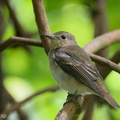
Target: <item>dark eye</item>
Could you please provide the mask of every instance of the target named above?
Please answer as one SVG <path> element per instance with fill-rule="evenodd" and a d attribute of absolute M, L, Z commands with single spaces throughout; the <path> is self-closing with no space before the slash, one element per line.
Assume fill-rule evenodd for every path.
<path fill-rule="evenodd" d="M 62 39 L 66 39 L 66 36 L 64 35 L 61 36 Z"/>

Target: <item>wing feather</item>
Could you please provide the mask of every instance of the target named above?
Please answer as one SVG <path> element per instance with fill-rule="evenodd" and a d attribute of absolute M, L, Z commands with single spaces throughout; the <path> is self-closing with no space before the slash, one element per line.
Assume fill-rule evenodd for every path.
<path fill-rule="evenodd" d="M 79 82 L 83 83 L 84 84 L 96 92 L 101 96 L 103 96 L 103 95 L 98 86 L 96 83 L 97 80 L 99 76 L 95 69 L 93 64 L 90 64 L 86 61 L 83 62 L 83 60 L 74 57 L 69 54 L 68 55 L 66 51 L 62 52 L 64 51 L 60 52 L 62 51 L 57 51 L 55 54 L 55 60 L 56 62 L 61 68 L 64 72 L 73 77 Z"/>

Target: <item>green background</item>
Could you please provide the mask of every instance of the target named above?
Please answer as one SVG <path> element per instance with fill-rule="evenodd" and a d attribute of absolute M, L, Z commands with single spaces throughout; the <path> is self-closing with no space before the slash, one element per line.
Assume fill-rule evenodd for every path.
<path fill-rule="evenodd" d="M 6 88 L 14 98 L 15 100 L 20 101 L 26 98 L 36 92 L 48 87 L 52 85 L 56 85 L 56 84 L 51 75 L 49 68 L 49 64 L 47 56 L 42 48 L 36 47 L 31 47 L 33 53 L 29 53 L 22 47 L 18 47 L 16 48 L 10 48 L 5 50 L 2 54 L 3 55 L 2 60 L 2 65 L 4 73 L 4 84 Z M 59 31 L 67 31 L 71 33 L 76 36 L 77 43 L 82 47 L 91 40 L 93 39 L 94 33 L 94 26 L 89 7 L 85 6 L 80 0 L 59 0 L 61 1 L 53 0 L 46 0 L 44 1 L 50 28 L 52 33 Z M 65 101 L 67 93 L 63 90 L 59 90 L 59 91 L 52 93 L 49 92 L 36 97 L 23 105 L 22 108 L 25 113 L 28 114 L 29 120 L 53 120 L 58 112 L 62 107 Z M 24 29 L 29 32 L 37 32 L 37 29 L 34 17 L 33 9 L 31 0 L 11 0 L 11 4 L 16 13 L 18 19 Z M 119 4 L 120 6 L 120 0 L 107 0 L 106 7 L 106 12 L 108 24 L 108 32 L 120 28 L 120 17 L 119 13 L 120 9 Z M 105 81 L 106 84 L 111 94 L 119 104 L 120 102 L 120 75 L 115 72 L 111 72 Z M 100 120 L 103 115 L 102 120 L 110 120 L 110 113 L 114 120 L 120 120 L 120 110 L 109 109 L 109 107 L 105 106 L 99 107 L 95 106 L 93 120 Z M 13 24 L 9 19 L 9 14 L 8 10 L 4 6 L 4 15 L 6 19 L 7 26 L 5 32 L 3 36 L 3 40 L 15 35 L 15 32 Z M 120 48 L 120 44 L 112 45 L 109 49 L 109 56 L 111 56 Z M 15 111 L 9 116 L 9 120 L 17 120 L 17 115 Z M 38 33 L 32 38 L 40 40 Z"/>

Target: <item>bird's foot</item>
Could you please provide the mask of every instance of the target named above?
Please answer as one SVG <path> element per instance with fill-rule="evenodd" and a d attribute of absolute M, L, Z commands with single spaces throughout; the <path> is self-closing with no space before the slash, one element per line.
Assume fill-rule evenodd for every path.
<path fill-rule="evenodd" d="M 64 106 L 66 103 L 72 102 L 77 103 L 76 99 L 77 97 L 77 92 L 76 90 L 74 94 L 71 94 L 69 92 L 65 103 L 64 102 Z"/>

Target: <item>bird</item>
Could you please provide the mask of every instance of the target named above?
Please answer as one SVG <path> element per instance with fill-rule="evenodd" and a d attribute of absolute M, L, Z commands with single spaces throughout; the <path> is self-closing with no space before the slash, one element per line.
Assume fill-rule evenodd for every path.
<path fill-rule="evenodd" d="M 120 108 L 120 106 L 113 98 L 108 91 L 108 90 L 105 85 L 102 77 L 96 67 L 93 63 L 87 52 L 78 45 L 75 38 L 71 33 L 64 31 L 60 31 L 53 34 L 45 34 L 46 37 L 50 39 L 50 50 L 48 54 L 50 66 L 50 69 L 53 77 L 58 84 L 60 88 L 61 88 L 73 95 L 76 93 L 76 95 L 83 95 L 81 96 L 90 95 L 96 95 L 107 101 L 109 104 L 115 108 Z"/>

